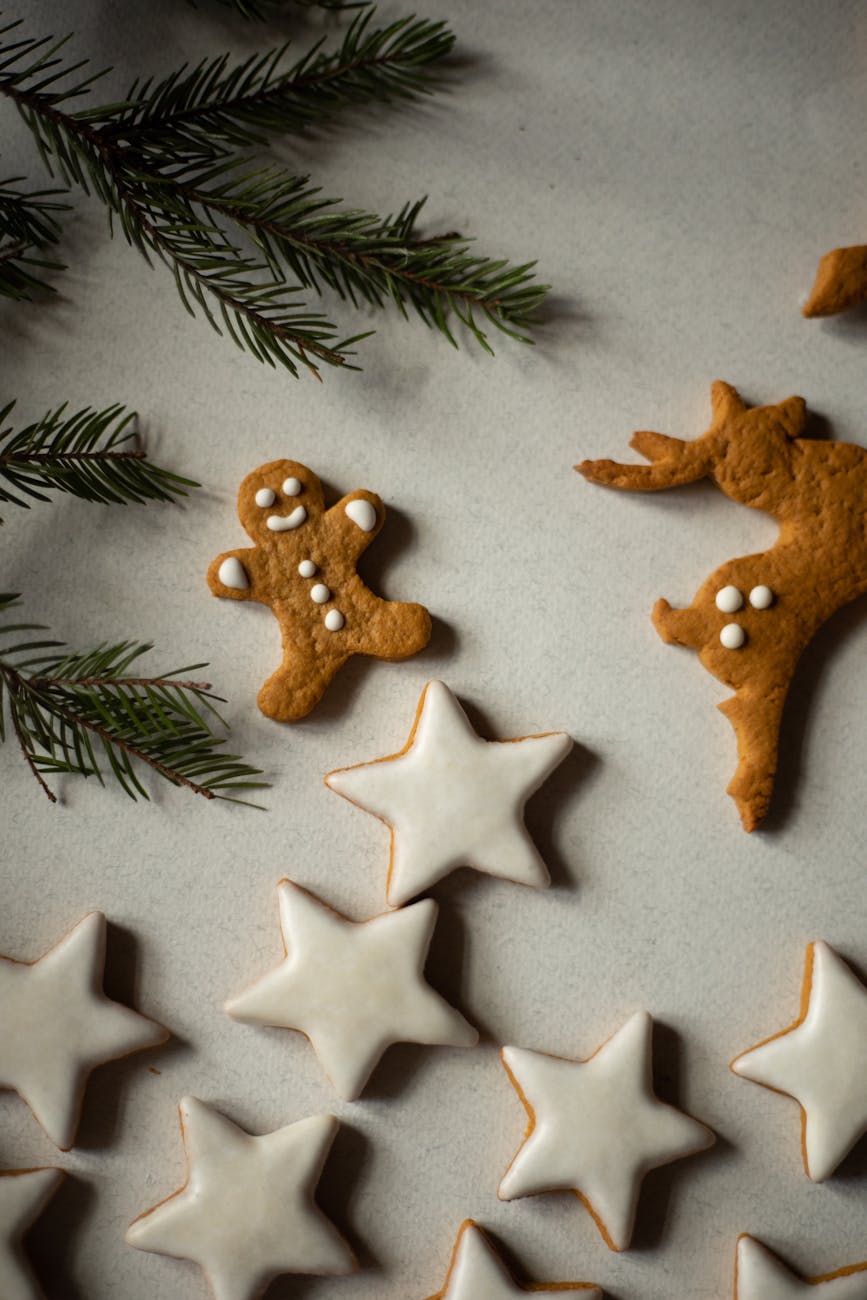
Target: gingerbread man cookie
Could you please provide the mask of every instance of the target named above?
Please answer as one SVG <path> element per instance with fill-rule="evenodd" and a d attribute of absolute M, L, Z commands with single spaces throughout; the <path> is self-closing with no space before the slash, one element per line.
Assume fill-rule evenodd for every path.
<path fill-rule="evenodd" d="M 713 419 L 708 432 L 691 442 L 652 432 L 636 432 L 630 444 L 651 461 L 651 465 L 622 465 L 609 460 L 586 461 L 575 468 L 591 482 L 632 491 L 657 491 L 709 477 L 731 499 L 771 515 L 780 525 L 779 539 L 770 550 L 727 561 L 702 584 L 689 607 L 675 610 L 662 598 L 654 605 L 653 620 L 661 639 L 697 650 L 703 666 L 736 693 L 719 706 L 735 729 L 740 763 L 728 788 L 748 832 L 759 826 L 769 806 L 776 769 L 781 716 L 790 681 L 801 653 L 818 629 L 835 611 L 867 590 L 867 531 L 864 526 L 864 502 L 867 497 L 867 450 L 849 443 L 803 439 L 807 411 L 802 397 L 791 397 L 774 406 L 748 408 L 733 387 L 719 381 L 711 387 Z"/>
<path fill-rule="evenodd" d="M 358 559 L 383 526 L 386 511 L 378 495 L 363 490 L 352 492 L 326 511 L 320 481 L 313 472 L 297 462 L 282 460 L 265 464 L 242 480 L 238 498 L 238 517 L 255 546 L 223 553 L 210 564 L 207 579 L 213 595 L 236 600 L 252 600 L 270 606 L 281 627 L 284 662 L 259 691 L 258 704 L 263 714 L 281 722 L 302 719 L 317 703 L 337 671 L 352 655 L 363 654 L 387 660 L 402 660 L 422 650 L 430 638 L 431 619 L 422 605 L 387 601 L 371 593 L 355 570 Z"/>

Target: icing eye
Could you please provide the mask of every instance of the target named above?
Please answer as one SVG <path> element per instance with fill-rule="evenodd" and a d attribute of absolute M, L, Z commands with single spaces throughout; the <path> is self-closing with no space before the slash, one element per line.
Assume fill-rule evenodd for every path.
<path fill-rule="evenodd" d="M 255 495 L 255 504 L 261 508 L 267 508 L 273 505 L 276 499 L 276 494 L 269 488 L 260 488 Z"/>
<path fill-rule="evenodd" d="M 761 584 L 755 587 L 749 592 L 749 602 L 752 607 L 759 610 L 763 610 L 769 608 L 773 603 L 775 598 L 772 589 L 766 585 Z"/>
<path fill-rule="evenodd" d="M 311 588 L 310 593 L 311 599 L 317 604 L 325 604 L 331 597 L 330 589 L 325 584 L 317 583 Z"/>
<path fill-rule="evenodd" d="M 345 507 L 345 513 L 362 531 L 369 532 L 375 527 L 377 520 L 376 510 L 370 502 L 362 498 L 358 498 L 347 503 Z"/>
<path fill-rule="evenodd" d="M 300 562 L 298 566 L 298 573 L 305 578 L 310 578 L 314 576 L 317 570 L 317 566 L 309 559 L 305 559 Z"/>
<path fill-rule="evenodd" d="M 738 623 L 729 623 L 724 626 L 720 633 L 720 642 L 725 648 L 734 650 L 742 647 L 746 640 L 746 635 L 744 630 Z"/>
<path fill-rule="evenodd" d="M 326 615 L 324 620 L 326 628 L 331 631 L 336 631 L 341 629 L 344 625 L 345 621 L 344 617 L 340 611 L 336 609 L 330 609 Z"/>
<path fill-rule="evenodd" d="M 302 485 L 300 481 L 297 477 L 292 476 L 285 479 L 282 485 L 282 491 L 288 496 L 293 497 L 299 495 L 302 490 Z"/>
<path fill-rule="evenodd" d="M 715 598 L 716 607 L 723 613 L 733 613 L 740 609 L 743 605 L 743 596 L 739 589 L 732 585 L 727 585 L 718 591 Z"/>

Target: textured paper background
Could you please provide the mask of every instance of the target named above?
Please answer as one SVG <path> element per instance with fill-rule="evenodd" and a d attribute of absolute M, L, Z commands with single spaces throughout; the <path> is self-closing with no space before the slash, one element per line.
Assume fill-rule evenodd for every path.
<path fill-rule="evenodd" d="M 266 814 L 213 806 L 160 786 L 149 806 L 69 780 L 61 807 L 49 808 L 10 744 L 5 747 L 0 951 L 30 960 L 96 906 L 112 919 L 108 987 L 172 1029 L 171 1047 L 101 1071 L 92 1082 L 78 1148 L 59 1158 L 15 1097 L 0 1098 L 0 1164 L 9 1167 L 59 1161 L 73 1176 L 33 1237 L 51 1300 L 203 1300 L 207 1287 L 193 1267 L 127 1249 L 121 1235 L 131 1217 L 180 1185 L 184 1168 L 175 1103 L 191 1091 L 257 1132 L 330 1107 L 344 1122 L 321 1196 L 366 1266 L 350 1281 L 288 1280 L 273 1297 L 413 1300 L 439 1289 L 459 1220 L 474 1215 L 510 1245 L 535 1279 L 595 1278 L 620 1300 L 728 1297 L 736 1233 L 752 1231 L 812 1274 L 867 1257 L 867 1172 L 857 1155 L 828 1186 L 812 1186 L 801 1170 L 796 1106 L 728 1074 L 728 1059 L 796 1014 L 805 942 L 821 936 L 866 968 L 864 815 L 867 745 L 867 628 L 861 608 L 842 613 L 806 655 L 785 727 L 778 797 L 766 831 L 747 839 L 723 790 L 734 767 L 734 737 L 714 706 L 723 692 L 690 655 L 661 645 L 648 620 L 658 594 L 682 604 L 723 558 L 771 543 L 773 526 L 704 486 L 653 498 L 620 497 L 586 485 L 570 469 L 583 456 L 620 455 L 639 426 L 692 437 L 707 427 L 709 382 L 725 377 L 756 403 L 803 393 L 822 432 L 861 442 L 867 435 L 867 316 L 811 325 L 798 312 L 821 252 L 867 237 L 867 14 L 851 3 L 504 2 L 460 6 L 453 17 L 466 63 L 450 94 L 401 112 L 377 111 L 280 149 L 348 202 L 383 210 L 428 191 L 430 228 L 470 230 L 491 254 L 534 256 L 555 288 L 549 323 L 534 350 L 503 342 L 494 361 L 384 316 L 362 354 L 363 374 L 327 374 L 324 387 L 270 372 L 185 316 L 168 275 L 104 236 L 103 212 L 83 202 L 67 225 L 62 296 L 53 306 L 0 312 L 3 386 L 29 418 L 61 399 L 137 406 L 152 455 L 205 484 L 185 508 L 100 509 L 70 500 L 5 514 L 2 587 L 26 592 L 26 611 L 76 646 L 126 634 L 156 641 L 155 668 L 208 659 L 239 745 L 273 780 Z M 434 891 L 442 906 L 430 977 L 484 1032 L 476 1052 L 394 1048 L 360 1104 L 339 1105 L 301 1037 L 240 1027 L 221 1013 L 222 1000 L 280 957 L 274 885 L 286 873 L 357 918 L 383 908 L 387 831 L 322 786 L 325 770 L 394 750 L 404 741 L 423 682 L 444 676 L 488 736 L 566 728 L 577 751 L 531 806 L 529 821 L 552 868 L 553 890 L 535 893 L 462 872 Z M 351 665 L 310 720 L 289 730 L 258 716 L 254 693 L 277 659 L 278 631 L 267 611 L 213 602 L 202 579 L 211 556 L 244 540 L 233 511 L 237 482 L 254 465 L 284 454 L 311 464 L 338 493 L 365 485 L 383 494 L 391 518 L 364 565 L 372 585 L 395 597 L 424 600 L 438 619 L 429 651 L 405 665 Z M 718 1130 L 716 1150 L 647 1179 L 634 1251 L 615 1258 L 571 1196 L 498 1205 L 495 1187 L 524 1130 L 524 1114 L 496 1058 L 501 1042 L 584 1056 L 639 1006 L 659 1018 L 658 1089 Z M 105 89 L 229 46 L 240 52 L 274 39 L 207 4 L 42 3 L 28 7 L 28 28 L 82 33 L 74 49 L 119 69 Z M 3 106 L 4 172 L 41 176 L 30 142 Z"/>

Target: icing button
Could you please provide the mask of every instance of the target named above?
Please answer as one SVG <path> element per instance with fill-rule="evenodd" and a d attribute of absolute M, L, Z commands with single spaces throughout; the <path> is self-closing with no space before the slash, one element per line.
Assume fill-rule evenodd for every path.
<path fill-rule="evenodd" d="M 297 477 L 291 476 L 284 480 L 282 487 L 283 492 L 288 496 L 296 496 L 300 494 L 302 490 L 302 486 L 301 482 Z"/>
<path fill-rule="evenodd" d="M 743 596 L 739 589 L 733 585 L 727 585 L 718 591 L 715 598 L 716 607 L 722 612 L 727 613 L 733 613 L 739 610 L 743 605 Z"/>
<path fill-rule="evenodd" d="M 311 599 L 317 604 L 325 604 L 331 597 L 330 589 L 325 584 L 317 583 L 311 588 L 310 593 Z"/>
<path fill-rule="evenodd" d="M 269 488 L 261 488 L 256 492 L 255 497 L 256 505 L 262 508 L 266 508 L 272 506 L 276 499 L 276 495 L 274 491 Z"/>
<path fill-rule="evenodd" d="M 753 587 L 749 594 L 749 602 L 752 607 L 759 610 L 764 610 L 770 607 L 774 601 L 774 593 L 771 588 L 763 584 Z"/>
<path fill-rule="evenodd" d="M 235 590 L 246 590 L 249 586 L 248 576 L 243 566 L 235 556 L 229 556 L 221 564 L 218 571 L 219 581 L 227 588 Z"/>
<path fill-rule="evenodd" d="M 345 620 L 343 615 L 338 609 L 332 609 L 327 612 L 324 620 L 326 628 L 331 631 L 335 631 L 340 630 L 344 626 Z"/>
<path fill-rule="evenodd" d="M 720 633 L 720 642 L 725 648 L 734 650 L 741 648 L 744 644 L 746 639 L 746 635 L 743 628 L 738 623 L 729 623 L 724 626 Z"/>
<path fill-rule="evenodd" d="M 345 513 L 362 531 L 369 532 L 375 527 L 377 520 L 376 510 L 370 502 L 362 498 L 358 498 L 348 502 L 345 507 Z"/>
<path fill-rule="evenodd" d="M 310 578 L 314 576 L 317 570 L 317 566 L 309 559 L 305 559 L 300 562 L 298 566 L 298 573 L 305 578 Z"/>

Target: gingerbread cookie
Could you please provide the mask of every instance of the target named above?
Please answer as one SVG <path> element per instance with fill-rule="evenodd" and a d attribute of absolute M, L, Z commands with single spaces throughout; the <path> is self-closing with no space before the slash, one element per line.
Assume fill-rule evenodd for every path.
<path fill-rule="evenodd" d="M 781 1259 L 753 1237 L 745 1234 L 738 1238 L 736 1254 L 734 1300 L 867 1300 L 867 1263 L 846 1266 L 831 1273 L 803 1280 L 792 1272 Z"/>
<path fill-rule="evenodd" d="M 826 317 L 846 311 L 867 301 L 867 245 L 833 249 L 820 259 L 814 284 L 809 297 L 802 310 L 803 315 L 809 318 Z"/>
<path fill-rule="evenodd" d="M 74 1142 L 87 1078 L 96 1066 L 165 1042 L 170 1035 L 164 1028 L 105 996 L 101 985 L 105 959 L 106 920 L 102 913 L 92 912 L 36 962 L 30 964 L 0 956 L 0 1087 L 14 1090 L 24 1099 L 50 1139 L 61 1149 L 68 1150 Z"/>
<path fill-rule="evenodd" d="M 735 1058 L 730 1067 L 737 1074 L 794 1098 L 801 1108 L 801 1141 L 804 1166 L 809 1177 L 817 1183 L 829 1177 L 867 1129 L 867 990 L 828 944 L 816 941 L 807 947 L 799 1017 L 793 1024 Z"/>
<path fill-rule="evenodd" d="M 383 820 L 392 832 L 386 897 L 392 907 L 405 903 L 461 865 L 526 885 L 546 886 L 550 875 L 523 823 L 524 803 L 572 749 L 571 737 L 558 731 L 503 741 L 485 741 L 477 735 L 455 697 L 444 683 L 432 680 L 423 689 L 407 744 L 398 753 L 332 772 L 325 777 L 326 784 L 353 803 Z"/>
<path fill-rule="evenodd" d="M 784 702 L 799 656 L 816 631 L 835 611 L 867 590 L 867 531 L 862 523 L 867 486 L 867 450 L 852 444 L 802 439 L 806 418 L 804 399 L 793 396 L 775 406 L 748 408 L 733 387 L 719 381 L 712 386 L 713 419 L 708 432 L 691 442 L 652 432 L 636 432 L 630 444 L 653 463 L 648 466 L 618 464 L 608 460 L 586 461 L 576 467 L 591 482 L 632 491 L 657 491 L 709 477 L 731 499 L 769 514 L 780 524 L 780 536 L 771 550 L 727 561 L 702 584 L 689 607 L 676 610 L 661 598 L 653 609 L 653 621 L 662 640 L 697 650 L 702 665 L 736 694 L 718 706 L 735 729 L 740 764 L 728 788 L 748 832 L 759 826 L 769 806 L 777 764 L 779 730 Z"/>
<path fill-rule="evenodd" d="M 56 1168 L 36 1168 L 36 1169 L 0 1171 L 0 1296 L 5 1300 L 41 1300 L 42 1292 L 25 1259 L 22 1247 L 22 1239 L 56 1191 L 64 1177 L 63 1171 Z"/>
<path fill-rule="evenodd" d="M 582 1201 L 611 1251 L 622 1251 L 630 1245 L 641 1183 L 648 1171 L 710 1147 L 716 1139 L 710 1129 L 654 1096 L 652 1078 L 652 1018 L 645 1012 L 636 1013 L 588 1059 L 577 1061 L 507 1046 L 500 1052 L 505 1069 L 528 1114 L 529 1124 L 523 1144 L 500 1183 L 499 1198 L 507 1201 L 548 1192 L 571 1191 Z"/>
<path fill-rule="evenodd" d="M 230 1015 L 245 1022 L 298 1030 L 308 1038 L 339 1095 L 348 1102 L 358 1098 L 380 1058 L 391 1044 L 402 1042 L 474 1047 L 479 1033 L 424 981 L 424 967 L 437 915 L 437 904 L 431 899 L 356 924 L 295 883 L 284 879 L 277 887 L 285 960 L 225 1006 Z"/>
<path fill-rule="evenodd" d="M 586 1282 L 535 1284 L 528 1287 L 519 1287 L 484 1231 L 473 1220 L 466 1220 L 460 1228 L 444 1285 L 430 1300 L 518 1300 L 529 1293 L 543 1297 L 566 1293 L 580 1293 L 580 1300 L 602 1300 L 602 1292 L 595 1284 Z"/>
<path fill-rule="evenodd" d="M 320 1114 L 262 1136 L 252 1136 L 196 1098 L 185 1098 L 178 1107 L 187 1158 L 187 1183 L 178 1191 L 137 1218 L 128 1228 L 126 1241 L 138 1249 L 192 1261 L 206 1273 L 216 1300 L 258 1300 L 273 1279 L 286 1273 L 333 1276 L 352 1273 L 357 1266 L 351 1250 L 314 1202 L 314 1191 L 339 1125 L 333 1116 Z"/>
<path fill-rule="evenodd" d="M 279 721 L 294 721 L 310 713 L 341 666 L 353 655 L 362 654 L 393 661 L 405 659 L 423 649 L 430 638 L 431 619 L 422 605 L 387 601 L 371 593 L 355 570 L 359 557 L 379 532 L 385 520 L 385 509 L 379 497 L 368 491 L 354 491 L 326 510 L 320 481 L 312 471 L 294 461 L 282 460 L 265 464 L 244 479 L 238 494 L 238 517 L 255 546 L 223 553 L 210 564 L 207 579 L 213 595 L 240 601 L 251 600 L 270 606 L 281 627 L 284 662 L 259 691 L 258 704 L 263 714 Z"/>

